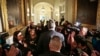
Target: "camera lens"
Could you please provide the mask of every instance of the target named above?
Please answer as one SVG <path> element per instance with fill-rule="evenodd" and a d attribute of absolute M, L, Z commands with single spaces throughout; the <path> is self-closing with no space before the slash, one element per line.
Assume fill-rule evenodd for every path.
<path fill-rule="evenodd" d="M 3 49 L 10 50 L 10 48 L 11 46 L 7 44 L 6 44 L 2 47 L 5 48 Z"/>

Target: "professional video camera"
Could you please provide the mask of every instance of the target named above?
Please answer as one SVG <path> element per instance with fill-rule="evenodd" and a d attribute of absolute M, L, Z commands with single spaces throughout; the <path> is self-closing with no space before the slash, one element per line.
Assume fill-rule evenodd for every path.
<path fill-rule="evenodd" d="M 74 26 L 76 27 L 80 27 L 81 25 L 81 23 L 79 22 L 75 22 Z"/>
<path fill-rule="evenodd" d="M 11 46 L 12 45 L 6 44 L 6 40 L 9 35 L 8 32 L 1 32 L 0 35 L 0 45 L 1 45 L 3 49 L 5 49 L 9 50 Z M 19 45 L 16 44 L 13 44 L 15 47 Z"/>
<path fill-rule="evenodd" d="M 100 38 L 100 31 L 96 31 L 94 34 L 94 37 L 96 37 Z"/>
<path fill-rule="evenodd" d="M 6 32 L 1 32 L 0 35 L 0 45 L 4 45 L 6 42 L 6 37 L 10 35 Z"/>

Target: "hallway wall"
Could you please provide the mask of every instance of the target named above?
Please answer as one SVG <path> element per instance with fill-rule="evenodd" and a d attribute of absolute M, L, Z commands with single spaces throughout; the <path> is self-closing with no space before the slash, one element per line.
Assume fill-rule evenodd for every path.
<path fill-rule="evenodd" d="M 35 22 L 35 24 L 39 23 L 40 22 L 39 19 L 40 15 L 38 14 L 41 12 L 41 11 L 36 12 L 36 10 L 40 10 L 39 9 L 35 9 L 36 5 L 40 3 L 44 3 L 44 5 L 43 4 L 37 7 L 37 8 L 41 8 L 39 7 L 43 6 L 45 7 L 46 10 L 46 7 L 50 10 L 49 11 L 47 10 L 44 11 L 48 12 L 47 11 L 49 12 L 45 15 L 50 15 L 45 17 L 49 19 L 55 19 L 53 20 L 59 21 L 60 17 L 59 15 L 60 11 L 59 13 L 59 5 L 60 7 L 59 3 L 60 5 L 60 0 L 30 0 L 32 1 L 31 4 L 31 11 L 34 15 L 35 16 L 31 16 L 31 20 Z M 39 13 L 37 14 L 35 13 Z M 38 19 L 38 20 L 37 21 L 37 19 Z"/>
<path fill-rule="evenodd" d="M 74 22 L 72 21 L 76 18 L 72 18 L 75 16 L 73 16 L 74 12 L 73 14 L 74 8 L 75 7 L 73 7 L 75 2 L 73 1 L 75 0 L 66 0 L 66 7 L 65 12 L 66 10 L 65 15 L 65 20 L 67 20 L 72 23 Z"/>
<path fill-rule="evenodd" d="M 74 23 L 76 18 L 75 18 L 75 15 L 74 14 L 75 14 L 75 6 L 77 6 L 77 4 L 75 4 L 75 1 L 77 1 L 77 0 L 55 0 L 53 1 L 53 0 L 32 0 L 32 2 L 31 3 L 33 4 L 31 6 L 32 8 L 31 9 L 34 14 L 34 9 L 33 9 L 35 4 L 39 3 L 39 2 L 47 2 L 50 4 L 54 7 L 54 10 L 57 10 L 57 13 L 60 14 L 61 12 L 59 11 L 59 8 L 60 8 L 60 4 L 63 4 L 63 6 L 62 7 L 66 7 L 64 8 L 65 12 L 64 12 L 65 20 L 68 20 L 69 22 Z M 3 12 L 3 17 L 4 19 L 3 19 L 3 22 L 5 22 L 4 20 L 6 20 L 6 23 L 3 23 L 3 27 L 5 31 L 9 31 L 8 24 L 7 24 L 7 20 L 6 19 L 8 18 L 6 17 L 7 15 L 6 15 L 7 13 L 6 13 L 6 9 L 5 9 L 6 7 L 5 6 L 6 5 L 5 2 L 6 0 L 0 0 L 0 1 L 2 1 L 2 6 L 1 7 L 2 7 L 2 11 L 5 11 L 5 12 Z M 99 3 L 98 3 L 97 19 L 96 20 L 97 22 L 96 22 L 96 25 L 98 30 L 99 29 L 100 30 L 100 0 L 99 0 Z M 56 11 L 55 12 L 53 12 L 53 16 L 56 19 L 58 17 L 56 17 Z M 32 18 L 34 22 L 34 19 L 33 18 L 34 16 L 32 16 Z M 60 15 L 58 16 L 60 20 Z M 23 23 L 24 23 L 24 20 L 23 20 Z M 23 15 L 25 14 L 23 13 Z M 24 12 L 23 10 L 25 9 L 22 10 Z M 63 1 L 61 2 L 61 1 Z M 23 17 L 24 18 L 24 16 Z M 58 19 L 57 19 L 59 21 Z M 14 29 L 12 31 L 14 30 Z M 76 11 L 77 12 L 77 11 Z M 54 16 L 55 16 L 55 17 Z M 95 25 L 94 26 L 95 26 Z"/>
<path fill-rule="evenodd" d="M 73 0 L 31 0 L 30 4 L 31 2 L 31 13 L 32 15 L 33 13 L 34 15 L 30 17 L 32 21 L 35 21 L 38 19 L 35 20 L 35 16 L 36 16 L 34 13 L 35 13 L 34 10 L 34 6 L 39 3 L 44 2 L 49 4 L 53 6 L 51 14 L 52 13 L 54 15 L 51 15 L 51 18 L 55 19 L 56 21 L 60 21 L 61 17 L 64 15 L 65 20 L 67 20 L 72 23 L 74 23 L 75 19 L 76 19 L 74 13 L 75 15 L 74 10 L 75 12 L 75 7 L 73 6 L 76 6 L 75 3 L 76 0 L 75 1 Z M 38 20 L 37 22 L 39 22 Z M 60 12 L 60 10 L 61 10 L 61 11 Z M 36 24 L 37 24 L 37 23 L 36 22 Z"/>

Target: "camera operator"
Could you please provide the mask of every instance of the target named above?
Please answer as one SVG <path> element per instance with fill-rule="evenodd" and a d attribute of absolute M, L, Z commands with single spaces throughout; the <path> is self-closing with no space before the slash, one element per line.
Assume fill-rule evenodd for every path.
<path fill-rule="evenodd" d="M 86 37 L 88 30 L 89 29 L 85 27 L 81 27 L 78 35 L 76 37 L 75 35 L 75 40 L 77 44 L 78 49 L 83 50 L 78 52 L 80 53 L 80 54 L 84 52 L 88 54 L 89 55 L 91 55 L 91 51 L 87 43 L 87 35 Z"/>

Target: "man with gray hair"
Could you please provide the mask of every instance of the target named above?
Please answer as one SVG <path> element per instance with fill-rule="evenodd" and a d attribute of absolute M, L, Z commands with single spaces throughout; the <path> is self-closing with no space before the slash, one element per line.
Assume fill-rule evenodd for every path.
<path fill-rule="evenodd" d="M 55 21 L 53 20 L 49 20 L 48 23 L 48 31 L 45 32 L 41 34 L 38 42 L 37 47 L 39 54 L 40 54 L 50 51 L 49 49 L 49 45 L 50 39 L 54 36 L 58 36 L 61 40 L 63 44 L 64 47 L 64 38 L 63 34 L 59 33 L 60 32 L 55 31 L 55 26 L 56 28 Z"/>

